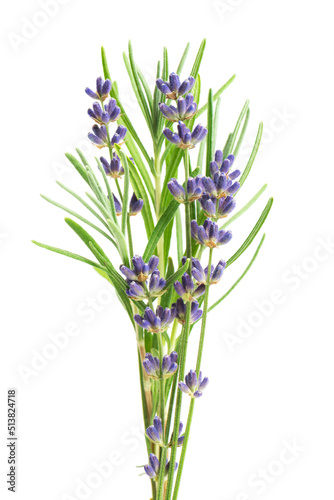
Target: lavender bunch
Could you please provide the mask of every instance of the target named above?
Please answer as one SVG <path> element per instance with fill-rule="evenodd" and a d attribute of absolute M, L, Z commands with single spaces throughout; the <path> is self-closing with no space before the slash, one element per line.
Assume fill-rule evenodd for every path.
<path fill-rule="evenodd" d="M 209 306 L 212 285 L 224 284 L 224 273 L 249 247 L 259 232 L 272 206 L 272 197 L 268 201 L 256 223 L 239 248 L 230 251 L 231 232 L 227 227 L 245 213 L 258 199 L 266 188 L 266 184 L 243 206 L 235 213 L 237 194 L 248 177 L 259 147 L 263 127 L 260 123 L 253 150 L 247 162 L 237 160 L 250 117 L 249 102 L 244 104 L 235 126 L 222 147 L 216 147 L 221 96 L 234 80 L 234 76 L 214 93 L 210 89 L 207 100 L 200 107 L 201 89 L 199 70 L 205 47 L 204 39 L 186 79 L 180 77 L 190 49 L 188 44 L 177 67 L 177 72 L 168 73 L 168 51 L 164 48 L 163 63 L 158 60 L 156 85 L 151 89 L 135 61 L 131 44 L 124 58 L 127 71 L 152 141 L 151 150 L 143 143 L 122 103 L 117 84 L 111 80 L 104 49 L 102 47 L 102 63 L 104 76 L 96 79 L 96 89 L 86 88 L 86 93 L 93 101 L 87 115 L 95 122 L 87 137 L 101 153 L 95 157 L 96 165 L 92 167 L 79 149 L 77 158 L 67 153 L 67 158 L 88 186 L 87 201 L 60 182 L 59 186 L 76 199 L 97 220 L 93 221 L 46 197 L 47 201 L 64 210 L 96 233 L 104 243 L 104 250 L 91 234 L 72 218 L 65 218 L 66 222 L 92 253 L 92 259 L 55 247 L 36 242 L 39 246 L 89 265 L 114 286 L 120 304 L 125 310 L 135 333 L 134 340 L 137 345 L 147 456 L 144 474 L 151 482 L 153 500 L 177 500 L 196 401 L 210 396 L 209 379 L 202 376 L 202 359 L 208 314 L 232 292 L 251 267 L 264 241 L 263 235 L 249 264 L 231 287 L 220 292 L 220 296 Z M 139 256 L 132 235 L 132 217 L 137 216 L 136 223 L 142 224 L 145 251 Z M 187 350 L 192 329 L 197 327 L 201 330 L 196 360 L 187 360 Z M 185 427 L 181 421 L 181 411 L 186 401 L 190 402 Z M 205 125 L 196 122 L 200 116 Z"/>

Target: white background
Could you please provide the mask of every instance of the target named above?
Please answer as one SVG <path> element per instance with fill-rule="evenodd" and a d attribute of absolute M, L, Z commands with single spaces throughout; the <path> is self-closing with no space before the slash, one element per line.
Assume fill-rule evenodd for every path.
<path fill-rule="evenodd" d="M 249 233 L 270 195 L 276 200 L 265 226 L 267 238 L 256 263 L 243 282 L 210 317 L 202 367 L 211 384 L 197 405 L 179 499 L 257 500 L 333 498 L 333 374 L 333 280 L 334 258 L 332 137 L 333 133 L 333 39 L 331 1 L 243 0 L 157 2 L 63 1 L 55 15 L 40 18 L 41 1 L 7 2 L 2 15 L 1 192 L 0 244 L 1 282 L 1 375 L 0 468 L 1 498 L 11 498 L 6 489 L 6 392 L 11 386 L 18 390 L 18 500 L 60 500 L 85 498 L 77 486 L 91 480 L 97 463 L 113 460 L 113 472 L 85 496 L 90 499 L 149 499 L 149 481 L 134 467 L 147 462 L 143 441 L 135 340 L 130 325 L 104 281 L 88 267 L 31 245 L 31 238 L 87 255 L 86 251 L 63 221 L 64 213 L 39 198 L 41 192 L 79 211 L 75 202 L 55 184 L 56 179 L 84 194 L 85 186 L 62 156 L 77 147 L 88 148 L 86 135 L 92 125 L 85 111 L 92 103 L 83 91 L 101 74 L 100 45 L 107 49 L 112 78 L 116 78 L 127 109 L 145 141 L 144 125 L 135 104 L 121 55 L 131 37 L 137 61 L 153 88 L 155 64 L 166 44 L 170 52 L 170 70 L 174 70 L 188 39 L 192 47 L 184 73 L 187 77 L 201 39 L 207 37 L 207 48 L 201 72 L 203 87 L 202 104 L 210 85 L 216 91 L 234 72 L 238 77 L 223 95 L 217 146 L 222 147 L 246 98 L 251 100 L 251 117 L 245 149 L 238 159 L 238 166 L 243 169 L 260 120 L 264 121 L 263 145 L 250 176 L 238 197 L 239 208 L 267 181 L 268 189 L 247 214 L 232 226 L 234 240 L 216 254 L 216 259 L 230 257 Z M 31 376 L 22 377 L 22 366 L 31 368 L 37 351 L 40 355 L 51 341 L 50 334 L 75 328 L 68 345 Z M 256 242 L 227 272 L 214 293 L 218 298 L 241 273 L 256 249 Z M 27 38 L 22 38 L 27 22 L 44 23 Z M 187 369 L 194 364 L 198 332 L 193 336 Z M 141 252 L 145 244 L 139 227 L 135 239 L 136 251 Z M 294 456 L 284 451 L 287 442 L 298 448 Z M 257 483 L 262 467 L 268 478 Z M 280 295 L 280 304 L 272 304 L 273 295 Z M 260 312 L 261 304 L 267 306 L 267 318 Z M 233 345 L 226 339 L 239 340 Z"/>

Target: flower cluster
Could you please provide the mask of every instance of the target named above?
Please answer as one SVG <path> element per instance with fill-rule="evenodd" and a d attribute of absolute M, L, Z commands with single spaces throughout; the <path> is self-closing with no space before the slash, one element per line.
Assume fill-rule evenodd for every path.
<path fill-rule="evenodd" d="M 143 361 L 143 366 L 146 372 L 151 378 L 156 379 L 160 379 L 162 375 L 164 379 L 171 377 L 177 370 L 178 366 L 176 362 L 178 358 L 178 355 L 176 351 L 174 351 L 169 355 L 164 355 L 162 363 L 162 369 L 160 369 L 160 361 L 158 357 L 153 357 L 152 353 L 146 353 L 145 358 Z"/>
<path fill-rule="evenodd" d="M 153 425 L 149 426 L 146 430 L 146 434 L 149 440 L 154 443 L 159 445 L 161 447 L 165 447 L 163 440 L 163 430 L 162 423 L 160 417 L 156 416 L 153 420 Z M 182 446 L 184 440 L 184 436 L 181 436 L 183 425 L 180 421 L 179 428 L 177 446 Z M 173 442 L 173 433 L 171 439 L 171 440 L 168 446 L 172 446 Z"/>
<path fill-rule="evenodd" d="M 191 272 L 194 279 L 197 285 L 206 285 L 208 276 L 208 267 L 203 268 L 198 258 L 192 258 L 192 265 Z M 216 266 L 212 265 L 211 264 L 210 281 L 210 285 L 218 283 L 222 277 L 224 270 L 226 266 L 226 262 L 224 260 L 220 260 Z M 186 257 L 183 257 L 182 264 L 184 265 L 186 261 Z"/>
<path fill-rule="evenodd" d="M 144 466 L 145 473 L 149 476 L 151 480 L 157 481 L 159 476 L 160 468 L 160 464 L 158 459 L 152 452 L 149 456 L 149 464 Z M 166 459 L 166 462 L 164 474 L 165 481 L 168 477 L 169 470 L 170 466 L 170 462 Z M 178 464 L 179 463 L 175 463 L 175 471 L 177 470 Z"/>
<path fill-rule="evenodd" d="M 135 193 L 133 193 L 129 203 L 129 210 L 128 214 L 131 216 L 134 216 L 138 214 L 142 210 L 143 206 L 143 200 L 136 197 Z M 118 216 L 122 215 L 122 204 L 118 199 L 113 193 L 113 198 L 115 207 L 116 215 Z"/>
<path fill-rule="evenodd" d="M 181 391 L 193 398 L 198 398 L 202 396 L 204 390 L 209 382 L 208 378 L 206 376 L 203 380 L 201 371 L 198 378 L 195 370 L 191 370 L 185 377 L 185 383 L 181 381 L 178 385 Z"/>

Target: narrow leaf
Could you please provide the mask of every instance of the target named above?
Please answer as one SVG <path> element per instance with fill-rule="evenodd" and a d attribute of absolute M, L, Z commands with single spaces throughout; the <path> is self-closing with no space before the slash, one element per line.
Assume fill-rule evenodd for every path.
<path fill-rule="evenodd" d="M 165 211 L 161 216 L 157 224 L 154 229 L 146 247 L 143 258 L 146 263 L 152 255 L 157 245 L 167 226 L 173 218 L 175 213 L 179 206 L 179 203 L 174 199 L 168 206 Z"/>

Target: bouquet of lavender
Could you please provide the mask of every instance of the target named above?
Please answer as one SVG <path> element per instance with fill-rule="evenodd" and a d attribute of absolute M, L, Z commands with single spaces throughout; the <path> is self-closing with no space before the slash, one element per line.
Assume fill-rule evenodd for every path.
<path fill-rule="evenodd" d="M 117 250 L 119 262 L 112 262 L 107 253 L 80 224 L 69 218 L 64 220 L 93 253 L 94 260 L 54 247 L 34 242 L 40 246 L 88 264 L 113 285 L 120 303 L 125 309 L 134 330 L 137 344 L 143 415 L 148 458 L 144 470 L 151 483 L 153 500 L 177 500 L 196 401 L 201 398 L 210 380 L 202 375 L 201 364 L 208 313 L 222 302 L 243 278 L 253 263 L 264 240 L 263 236 L 248 266 L 230 289 L 209 307 L 210 286 L 219 283 L 224 273 L 250 245 L 262 226 L 272 206 L 270 198 L 252 230 L 238 250 L 227 260 L 216 257 L 233 236 L 226 228 L 252 205 L 265 190 L 266 185 L 243 207 L 227 220 L 236 207 L 236 195 L 249 174 L 259 147 L 263 127 L 260 123 L 252 153 L 242 172 L 234 166 L 250 119 L 249 102 L 245 103 L 235 126 L 222 149 L 215 149 L 221 95 L 233 81 L 234 76 L 215 93 L 210 89 L 207 102 L 198 108 L 201 90 L 199 70 L 205 47 L 205 39 L 201 45 L 189 76 L 185 79 L 180 77 L 189 49 L 187 45 L 176 71 L 169 74 L 168 54 L 165 48 L 162 63 L 158 61 L 156 86 L 152 92 L 134 59 L 131 44 L 124 60 L 136 97 L 152 139 L 152 153 L 146 149 L 122 105 L 117 84 L 111 81 L 104 48 L 102 54 L 104 77 L 97 78 L 95 91 L 86 87 L 86 93 L 94 101 L 87 113 L 95 122 L 88 137 L 104 156 L 96 157 L 96 167 L 90 166 L 81 151 L 77 150 L 79 159 L 67 153 L 68 159 L 89 187 L 88 202 L 63 184 L 57 183 L 77 200 L 97 219 L 96 223 L 46 197 L 47 201 L 61 208 L 102 235 Z M 142 256 L 136 254 L 131 229 L 132 217 L 142 216 L 148 243 Z M 191 329 L 200 323 L 200 337 L 196 362 L 191 360 L 192 369 L 186 374 L 188 344 Z M 191 398 L 185 427 L 180 420 L 182 404 L 187 396 Z M 206 126 L 195 124 L 195 120 L 206 113 Z M 198 150 L 197 157 L 192 156 L 194 148 Z"/>

